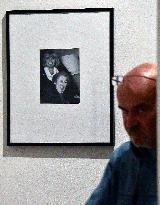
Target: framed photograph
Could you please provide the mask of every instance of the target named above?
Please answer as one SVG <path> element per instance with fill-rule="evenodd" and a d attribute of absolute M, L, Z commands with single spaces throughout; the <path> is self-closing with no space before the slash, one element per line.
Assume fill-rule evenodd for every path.
<path fill-rule="evenodd" d="M 7 137 L 7 145 L 11 146 L 16 145 L 114 145 L 114 111 L 113 88 L 111 82 L 111 78 L 114 74 L 114 12 L 113 8 L 90 8 L 86 9 L 82 9 L 30 10 L 21 10 L 7 11 L 6 16 L 7 57 L 7 81 L 8 85 L 7 90 Z"/>

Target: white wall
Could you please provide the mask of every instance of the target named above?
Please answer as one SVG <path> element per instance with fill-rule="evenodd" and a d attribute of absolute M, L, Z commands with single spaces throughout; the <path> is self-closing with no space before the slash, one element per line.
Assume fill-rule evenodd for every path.
<path fill-rule="evenodd" d="M 6 147 L 6 79 L 5 72 L 6 68 L 5 47 L 5 25 L 3 25 L 3 29 L 0 33 L 2 39 L 3 34 L 3 45 L 1 42 L 1 49 L 3 47 L 2 57 L 0 59 L 2 65 L 0 85 L 0 123 L 1 127 L 0 132 L 0 204 L 3 205 L 51 205 L 77 205 L 84 204 L 90 193 L 98 183 L 103 171 L 110 153 L 112 152 L 112 148 L 98 147 Z M 144 0 L 140 1 L 136 0 L 98 0 L 78 0 L 50 0 L 46 1 L 40 0 L 1 0 L 0 18 L 4 18 L 6 10 L 21 9 L 42 9 L 65 8 L 108 7 L 115 7 L 115 74 L 123 74 L 132 67 L 144 62 L 156 62 L 157 27 L 156 23 L 157 17 L 157 2 L 154 0 Z M 122 125 L 120 114 L 116 107 L 116 147 L 128 139 Z M 3 96 L 4 101 L 1 100 Z"/>

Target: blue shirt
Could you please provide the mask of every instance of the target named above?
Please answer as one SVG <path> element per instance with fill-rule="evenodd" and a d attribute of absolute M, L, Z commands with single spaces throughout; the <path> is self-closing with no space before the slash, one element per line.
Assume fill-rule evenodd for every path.
<path fill-rule="evenodd" d="M 156 151 L 152 149 L 140 148 L 135 147 L 131 142 L 126 142 L 114 151 L 108 164 L 106 168 L 103 176 L 100 183 L 86 203 L 86 205 L 157 205 L 157 190 L 156 155 Z"/>

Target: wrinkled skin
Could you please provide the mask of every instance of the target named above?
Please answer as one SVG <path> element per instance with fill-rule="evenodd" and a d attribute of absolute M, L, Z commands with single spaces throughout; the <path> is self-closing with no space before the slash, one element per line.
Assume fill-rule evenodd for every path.
<path fill-rule="evenodd" d="M 157 69 L 157 65 L 153 64 L 146 63 L 138 66 L 126 74 L 122 83 L 118 87 L 117 91 L 117 95 L 119 107 L 122 111 L 123 120 L 124 126 L 132 142 L 138 147 L 155 148 L 156 146 L 156 87 Z M 153 79 L 153 80 L 143 77 L 136 77 L 138 76 L 145 76 Z"/>
<path fill-rule="evenodd" d="M 59 93 L 63 93 L 65 90 L 67 86 L 67 77 L 62 75 L 58 77 L 56 83 L 55 82 L 56 88 L 56 89 L 58 92 Z"/>

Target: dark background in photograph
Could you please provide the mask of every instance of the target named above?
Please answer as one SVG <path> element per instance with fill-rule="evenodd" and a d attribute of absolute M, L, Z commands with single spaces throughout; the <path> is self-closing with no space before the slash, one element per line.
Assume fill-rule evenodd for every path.
<path fill-rule="evenodd" d="M 76 104 L 80 103 L 80 71 L 79 50 L 78 48 L 75 48 L 71 49 L 44 49 L 40 50 L 40 103 L 57 104 Z"/>

